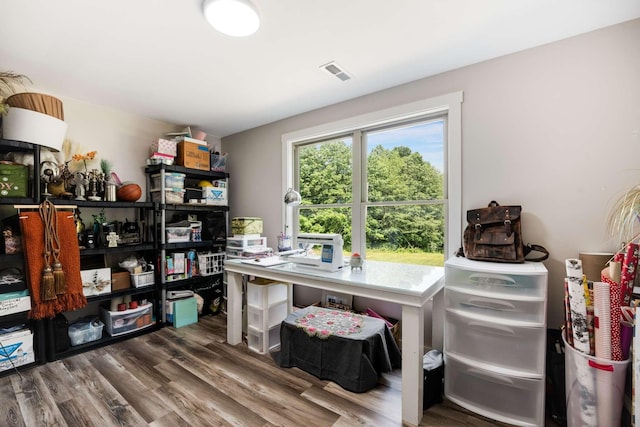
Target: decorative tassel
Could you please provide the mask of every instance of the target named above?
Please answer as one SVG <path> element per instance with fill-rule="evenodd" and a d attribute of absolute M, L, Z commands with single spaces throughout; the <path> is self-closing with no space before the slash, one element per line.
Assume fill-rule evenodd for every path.
<path fill-rule="evenodd" d="M 54 300 L 58 298 L 57 297 L 55 291 L 55 281 L 53 273 L 51 267 L 47 265 L 43 270 L 42 281 L 41 286 L 42 292 L 41 299 L 44 301 Z"/>
<path fill-rule="evenodd" d="M 53 275 L 55 286 L 55 293 L 58 295 L 65 294 L 67 291 L 67 287 L 64 273 L 63 268 L 61 262 L 56 260 L 53 265 Z"/>

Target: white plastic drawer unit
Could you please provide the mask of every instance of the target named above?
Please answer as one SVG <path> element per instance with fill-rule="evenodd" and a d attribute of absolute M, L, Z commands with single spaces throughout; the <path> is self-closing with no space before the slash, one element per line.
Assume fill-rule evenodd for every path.
<path fill-rule="evenodd" d="M 537 377 L 541 378 L 544 371 L 545 353 L 539 349 L 545 347 L 545 329 L 541 327 L 516 326 L 514 322 L 504 321 L 491 321 L 451 309 L 447 309 L 445 318 L 445 341 L 444 346 L 448 354 L 458 355 L 470 360 L 502 372 L 518 376 Z"/>
<path fill-rule="evenodd" d="M 466 312 L 472 315 L 476 315 L 485 316 L 500 321 L 511 321 L 528 322 L 542 326 L 545 322 L 545 299 L 540 297 L 535 297 L 515 295 L 510 295 L 506 297 L 502 294 L 494 292 L 488 292 L 451 285 L 445 289 L 445 295 L 446 307 Z"/>
<path fill-rule="evenodd" d="M 505 297 L 509 296 L 546 298 L 546 288 L 547 272 L 543 265 L 536 265 L 542 263 L 511 264 L 491 263 L 472 261 L 462 258 L 454 258 L 447 261 L 445 265 L 445 275 L 446 287 L 451 286 L 490 293 L 499 294 Z"/>
<path fill-rule="evenodd" d="M 544 380 L 513 377 L 506 376 L 458 361 L 453 356 L 448 356 L 445 361 L 446 370 L 449 374 L 445 383 L 445 394 L 452 401 L 478 413 L 506 423 L 523 426 L 544 426 Z"/>

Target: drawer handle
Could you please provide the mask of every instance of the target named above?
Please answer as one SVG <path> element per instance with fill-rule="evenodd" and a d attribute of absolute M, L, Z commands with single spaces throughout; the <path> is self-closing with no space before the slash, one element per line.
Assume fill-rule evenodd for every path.
<path fill-rule="evenodd" d="M 489 299 L 479 298 L 472 298 L 466 303 L 461 303 L 464 305 L 484 309 L 494 310 L 511 311 L 515 311 L 515 307 L 513 304 L 503 301 L 498 301 Z"/>
<path fill-rule="evenodd" d="M 487 323 L 470 322 L 468 326 L 473 327 L 480 329 L 486 330 L 487 329 L 491 329 L 498 332 L 498 334 L 503 335 L 515 336 L 516 335 L 513 329 L 506 326 L 498 325 L 494 325 Z"/>
<path fill-rule="evenodd" d="M 512 278 L 508 276 L 499 275 L 481 274 L 474 274 L 469 277 L 470 282 L 477 285 L 484 286 L 515 286 L 517 285 L 516 281 Z"/>
<path fill-rule="evenodd" d="M 488 380 L 498 384 L 513 385 L 513 380 L 502 376 L 493 375 L 487 372 L 478 370 L 473 368 L 468 370 L 468 374 L 477 378 L 484 380 Z"/>

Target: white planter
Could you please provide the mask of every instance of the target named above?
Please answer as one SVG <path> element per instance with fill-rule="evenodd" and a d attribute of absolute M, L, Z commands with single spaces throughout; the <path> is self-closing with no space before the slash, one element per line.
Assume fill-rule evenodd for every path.
<path fill-rule="evenodd" d="M 49 115 L 26 109 L 10 107 L 7 114 L 2 121 L 2 133 L 4 139 L 28 142 L 47 147 L 56 151 L 60 151 L 66 134 L 67 124 L 63 121 Z"/>

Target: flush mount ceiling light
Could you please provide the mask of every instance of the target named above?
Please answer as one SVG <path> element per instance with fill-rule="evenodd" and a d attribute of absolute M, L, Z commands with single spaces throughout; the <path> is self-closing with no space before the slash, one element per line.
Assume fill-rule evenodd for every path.
<path fill-rule="evenodd" d="M 256 32 L 260 25 L 260 20 L 256 7 L 248 0 L 204 0 L 203 7 L 204 14 L 208 22 L 217 30 L 227 35 L 238 37 L 248 36 Z"/>

